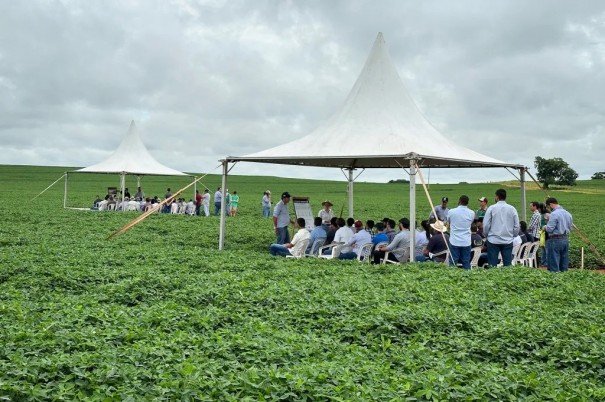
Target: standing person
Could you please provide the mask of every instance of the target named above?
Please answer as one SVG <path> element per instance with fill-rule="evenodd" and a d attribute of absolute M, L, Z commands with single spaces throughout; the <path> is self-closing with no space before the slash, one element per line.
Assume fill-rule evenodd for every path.
<path fill-rule="evenodd" d="M 532 213 L 528 230 L 530 235 L 530 241 L 534 242 L 539 241 L 540 237 L 541 221 L 541 215 L 539 209 L 539 202 L 535 201 L 532 201 L 529 206 Z"/>
<path fill-rule="evenodd" d="M 270 254 L 274 256 L 291 256 L 300 257 L 304 255 L 306 249 L 303 243 L 304 240 L 309 240 L 311 236 L 309 232 L 305 227 L 306 223 L 304 218 L 298 218 L 296 222 L 298 226 L 298 231 L 294 237 L 291 242 L 286 242 L 285 244 L 275 243 L 270 246 Z"/>
<path fill-rule="evenodd" d="M 271 207 L 271 193 L 268 189 L 264 194 L 261 201 L 263 217 L 268 218 L 271 216 L 271 211 L 270 213 Z"/>
<path fill-rule="evenodd" d="M 199 216 L 202 203 L 202 195 L 198 192 L 200 191 L 196 189 L 195 193 L 195 215 Z"/>
<path fill-rule="evenodd" d="M 210 198 L 210 194 L 208 189 L 206 189 L 205 188 L 204 193 L 202 196 L 202 203 L 204 211 L 205 216 L 207 217 L 210 215 L 209 210 Z"/>
<path fill-rule="evenodd" d="M 573 225 L 573 219 L 570 213 L 560 206 L 556 198 L 550 197 L 545 202 L 546 206 L 552 210 L 547 224 L 543 228 L 548 234 L 548 240 L 546 244 L 547 249 L 548 269 L 551 272 L 567 272 L 569 264 L 569 239 L 568 237 Z"/>
<path fill-rule="evenodd" d="M 442 197 L 441 204 L 442 205 L 435 206 L 434 211 L 431 211 L 430 215 L 429 216 L 429 220 L 433 219 L 437 219 L 445 223 L 449 209 L 447 207 L 448 201 L 449 203 L 448 197 Z M 435 214 L 437 215 L 435 218 Z"/>
<path fill-rule="evenodd" d="M 512 266 L 512 260 L 513 239 L 518 235 L 520 225 L 518 214 L 515 208 L 506 202 L 506 190 L 499 188 L 496 192 L 495 204 L 488 208 L 483 221 L 483 232 L 487 240 L 487 256 L 488 262 L 491 267 L 496 267 L 498 264 L 498 255 L 501 254 L 504 266 Z"/>
<path fill-rule="evenodd" d="M 487 208 L 488 201 L 486 197 L 482 197 L 477 200 L 480 202 L 480 207 L 476 212 L 476 219 L 479 221 L 483 221 L 486 212 L 488 207 Z"/>
<path fill-rule="evenodd" d="M 218 216 L 221 210 L 222 204 L 222 198 L 221 187 L 218 187 L 216 192 L 214 194 L 214 204 L 215 208 L 214 215 Z"/>
<path fill-rule="evenodd" d="M 144 200 L 145 198 L 145 194 L 142 190 L 140 186 L 138 188 L 137 186 L 137 191 L 134 196 L 135 198 L 139 198 L 140 200 Z"/>
<path fill-rule="evenodd" d="M 463 194 L 459 199 L 458 206 L 448 212 L 447 219 L 449 225 L 450 239 L 449 237 L 450 247 L 450 252 L 451 256 L 449 264 L 454 266 L 460 262 L 464 269 L 470 270 L 471 238 L 471 226 L 475 217 L 475 213 L 468 208 L 469 197 Z"/>
<path fill-rule="evenodd" d="M 235 217 L 237 212 L 238 206 L 238 205 L 240 198 L 238 194 L 237 196 L 237 191 L 234 191 L 233 195 L 231 195 L 230 204 L 230 215 L 233 217 Z"/>
<path fill-rule="evenodd" d="M 332 209 L 333 204 L 328 200 L 325 200 L 322 204 L 323 208 L 319 211 L 317 216 L 321 218 L 323 227 L 326 232 L 329 230 L 329 227 L 331 220 L 334 216 Z"/>
<path fill-rule="evenodd" d="M 281 200 L 277 203 L 274 209 L 273 215 L 273 219 L 274 229 L 276 236 L 276 244 L 285 244 L 290 242 L 290 238 L 288 228 L 289 224 L 294 223 L 294 222 L 290 217 L 288 208 L 287 204 L 289 203 L 291 196 L 288 192 L 283 192 L 281 196 Z"/>

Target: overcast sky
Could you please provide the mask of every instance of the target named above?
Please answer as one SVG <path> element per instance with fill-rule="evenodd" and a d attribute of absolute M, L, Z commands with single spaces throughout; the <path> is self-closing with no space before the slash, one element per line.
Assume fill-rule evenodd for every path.
<path fill-rule="evenodd" d="M 564 158 L 583 180 L 605 169 L 605 1 L 562 1 L 340 1 L 186 0 L 104 1 L 0 0 L 0 164 L 87 166 L 101 161 L 115 150 L 134 119 L 151 154 L 163 164 L 182 171 L 220 173 L 218 160 L 226 156 L 239 156 L 276 146 L 309 133 L 326 119 L 342 104 L 361 70 L 378 32 L 383 32 L 387 47 L 406 87 L 424 114 L 443 134 L 476 151 L 504 161 L 532 166 L 535 156 Z M 344 179 L 340 170 L 239 163 L 231 174 L 258 174 L 294 177 Z M 513 178 L 504 169 L 431 170 L 431 182 L 488 181 Z M 382 181 L 403 176 L 401 170 L 365 171 L 359 181 Z"/>

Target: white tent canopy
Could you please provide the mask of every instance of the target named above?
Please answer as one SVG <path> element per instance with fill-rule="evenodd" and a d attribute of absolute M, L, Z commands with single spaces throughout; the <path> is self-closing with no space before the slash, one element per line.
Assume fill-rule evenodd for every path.
<path fill-rule="evenodd" d="M 438 132 L 422 114 L 407 91 L 388 53 L 382 33 L 379 33 L 361 73 L 344 103 L 331 118 L 307 135 L 285 144 L 241 157 L 229 156 L 223 160 L 225 177 L 228 171 L 228 163 L 235 163 L 240 161 L 326 167 L 336 167 L 349 170 L 349 216 L 353 215 L 353 170 L 359 168 L 410 168 L 410 219 L 413 226 L 415 219 L 415 179 L 417 167 L 452 168 L 502 167 L 518 169 L 522 180 L 525 166 L 504 162 L 461 146 Z M 222 248 L 223 234 L 222 230 L 218 248 Z"/>
<path fill-rule="evenodd" d="M 349 168 L 399 168 L 404 160 L 421 159 L 424 166 L 437 167 L 518 167 L 518 165 L 506 163 L 461 146 L 440 134 L 422 114 L 406 90 L 388 53 L 382 33 L 379 33 L 363 69 L 354 86 L 343 105 L 329 120 L 307 135 L 297 140 L 262 151 L 240 157 L 226 157 L 230 161 L 243 161 L 300 165 Z"/>
<path fill-rule="evenodd" d="M 149 152 L 140 137 L 134 121 L 132 120 L 127 134 L 117 149 L 105 160 L 91 166 L 76 170 L 76 172 L 89 173 L 112 173 L 140 175 L 157 175 L 180 176 L 186 176 L 186 174 L 166 166 L 157 161 Z"/>
<path fill-rule="evenodd" d="M 119 174 L 120 180 L 121 194 L 125 193 L 125 175 L 137 175 L 137 186 L 140 186 L 141 177 L 145 175 L 162 176 L 189 176 L 187 174 L 168 167 L 160 163 L 151 155 L 142 141 L 134 121 L 131 121 L 128 132 L 116 150 L 106 159 L 94 165 L 73 171 L 72 173 L 96 173 Z M 68 171 L 65 176 L 64 207 L 67 207 L 67 191 Z"/>

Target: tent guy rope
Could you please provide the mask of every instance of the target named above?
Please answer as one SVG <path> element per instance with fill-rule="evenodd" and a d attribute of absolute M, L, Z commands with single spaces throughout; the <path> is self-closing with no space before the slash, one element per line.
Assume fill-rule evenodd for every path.
<path fill-rule="evenodd" d="M 65 172 L 61 177 L 54 182 L 45 189 L 31 200 L 32 201 L 33 201 L 38 198 L 38 197 L 44 193 L 54 185 L 66 176 Z"/>

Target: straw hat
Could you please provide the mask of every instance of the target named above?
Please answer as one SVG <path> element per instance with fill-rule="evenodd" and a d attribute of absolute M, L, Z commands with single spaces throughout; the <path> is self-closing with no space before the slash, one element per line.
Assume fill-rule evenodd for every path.
<path fill-rule="evenodd" d="M 266 190 L 266 192 L 264 193 L 271 194 L 271 191 L 270 190 Z"/>
<path fill-rule="evenodd" d="M 330 207 L 334 205 L 328 200 L 325 200 L 322 204 L 322 206 L 329 205 Z"/>
<path fill-rule="evenodd" d="M 431 227 L 437 231 L 442 232 L 446 232 L 447 229 L 442 221 L 438 220 L 434 223 L 430 224 Z"/>

